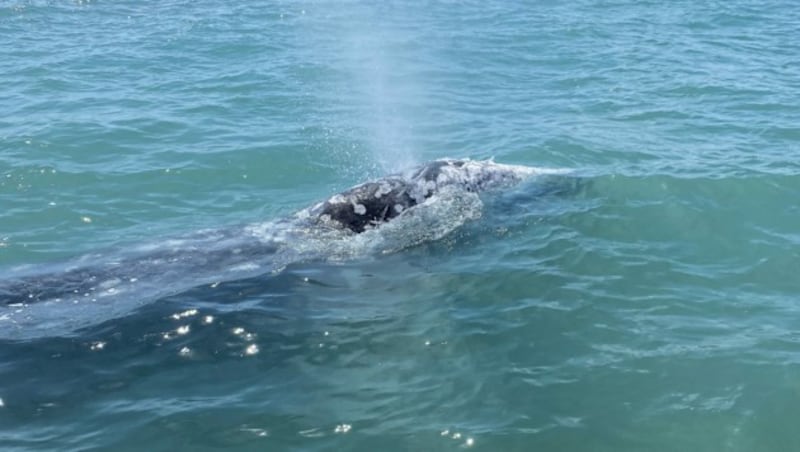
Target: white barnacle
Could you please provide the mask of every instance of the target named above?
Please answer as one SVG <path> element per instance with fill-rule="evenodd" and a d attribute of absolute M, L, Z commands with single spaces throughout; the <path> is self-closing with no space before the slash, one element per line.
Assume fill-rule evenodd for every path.
<path fill-rule="evenodd" d="M 405 209 L 405 207 L 401 204 L 395 204 L 394 207 L 395 212 L 399 214 L 400 213 L 402 213 Z"/>
<path fill-rule="evenodd" d="M 362 215 L 366 214 L 367 210 L 365 206 L 363 204 L 352 202 L 353 207 L 354 211 L 357 215 Z"/>
<path fill-rule="evenodd" d="M 388 184 L 384 183 L 380 183 L 378 187 L 374 194 L 375 198 L 380 198 L 384 195 L 388 194 L 391 192 L 391 188 Z"/>

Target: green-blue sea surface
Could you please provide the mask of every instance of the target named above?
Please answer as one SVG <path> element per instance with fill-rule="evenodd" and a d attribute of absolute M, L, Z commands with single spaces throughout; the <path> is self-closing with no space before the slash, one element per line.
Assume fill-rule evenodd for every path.
<path fill-rule="evenodd" d="M 130 280 L 150 280 L 149 292 L 131 288 L 119 305 L 92 298 L 0 306 L 0 450 L 156 451 L 241 450 L 458 451 L 800 451 L 800 19 L 798 3 L 789 0 L 675 1 L 616 0 L 538 1 L 213 1 L 0 0 L 0 285 L 28 273 L 47 274 L 58 290 L 58 276 L 98 262 L 123 265 L 131 249 L 167 254 L 155 267 L 130 267 Z M 350 186 L 445 156 L 572 170 L 568 189 L 542 190 L 535 182 L 483 196 L 480 217 L 455 226 L 445 236 L 377 252 L 287 257 L 268 270 L 216 261 L 214 251 L 247 229 L 277 221 Z M 219 282 L 203 272 L 219 266 Z"/>

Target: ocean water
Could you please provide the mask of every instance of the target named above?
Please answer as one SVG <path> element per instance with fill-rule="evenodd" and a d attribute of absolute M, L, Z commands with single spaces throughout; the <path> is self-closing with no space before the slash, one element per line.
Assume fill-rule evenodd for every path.
<path fill-rule="evenodd" d="M 800 202 L 800 9 L 791 1 L 665 2 L 634 0 L 412 2 L 322 1 L 0 1 L 0 284 L 28 272 L 66 275 L 75 262 L 123 261 L 131 249 L 170 252 L 175 265 L 130 267 L 132 277 L 152 280 L 151 292 L 132 290 L 120 305 L 98 302 L 0 306 L 0 450 L 179 450 L 790 451 L 800 445 Z M 562 190 L 542 190 L 540 181 L 481 196 L 480 218 L 449 224 L 448 234 L 394 248 L 288 259 L 269 270 L 215 261 L 213 251 L 241 239 L 243 232 L 291 214 L 354 184 L 445 156 L 572 170 Z M 206 269 L 219 267 L 219 281 L 209 282 Z"/>

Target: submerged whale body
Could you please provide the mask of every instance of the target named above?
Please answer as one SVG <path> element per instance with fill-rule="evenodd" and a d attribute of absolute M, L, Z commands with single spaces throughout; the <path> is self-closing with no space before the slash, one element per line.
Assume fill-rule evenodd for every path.
<path fill-rule="evenodd" d="M 532 176 L 564 173 L 560 170 L 501 164 L 490 161 L 442 159 L 396 174 L 357 185 L 284 219 L 224 229 L 201 231 L 187 237 L 125 248 L 120 251 L 83 256 L 64 263 L 36 267 L 28 266 L 9 269 L 0 280 L 0 339 L 22 339 L 42 336 L 69 335 L 81 329 L 124 315 L 153 300 L 180 293 L 199 286 L 254 277 L 279 271 L 290 264 L 312 260 L 342 260 L 379 252 L 389 252 L 443 237 L 467 221 L 480 217 L 482 205 L 477 193 L 515 185 Z"/>

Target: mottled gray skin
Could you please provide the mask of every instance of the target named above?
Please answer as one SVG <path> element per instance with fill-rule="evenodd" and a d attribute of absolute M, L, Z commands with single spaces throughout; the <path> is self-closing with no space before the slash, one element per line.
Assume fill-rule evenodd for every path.
<path fill-rule="evenodd" d="M 408 209 L 424 202 L 446 186 L 457 186 L 469 192 L 475 192 L 519 182 L 526 173 L 528 168 L 497 164 L 490 161 L 456 160 L 447 159 L 434 161 L 412 170 L 404 175 L 395 175 L 382 179 L 361 184 L 334 196 L 306 211 L 311 218 L 336 227 L 344 227 L 356 233 L 361 233 L 368 229 L 386 222 L 400 215 Z"/>
<path fill-rule="evenodd" d="M 408 208 L 418 204 L 418 200 L 409 193 L 409 183 L 400 179 L 385 179 L 379 182 L 369 182 L 350 189 L 323 203 L 320 209 L 315 213 L 317 218 L 332 221 L 357 233 L 361 233 L 369 227 L 391 220 Z"/>

